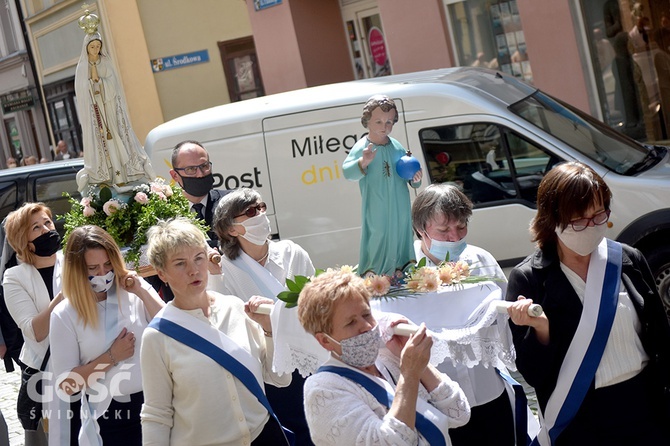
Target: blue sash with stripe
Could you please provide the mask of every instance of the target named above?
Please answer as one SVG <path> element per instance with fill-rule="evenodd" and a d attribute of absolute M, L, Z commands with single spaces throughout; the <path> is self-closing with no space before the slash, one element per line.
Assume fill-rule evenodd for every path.
<path fill-rule="evenodd" d="M 334 366 L 321 366 L 316 372 L 331 372 L 342 376 L 361 385 L 371 394 L 376 398 L 379 403 L 388 408 L 391 406 L 394 396 L 385 389 L 371 379 L 361 374 L 347 368 Z M 416 430 L 428 441 L 431 446 L 446 446 L 446 441 L 440 429 L 420 413 L 416 412 Z"/>
<path fill-rule="evenodd" d="M 182 326 L 162 317 L 157 317 L 152 320 L 148 326 L 209 357 L 234 375 L 258 400 L 266 409 L 271 416 L 281 425 L 268 400 L 263 390 L 252 372 L 236 359 L 225 351 L 193 332 Z M 293 432 L 281 426 L 290 445 L 294 445 L 294 436 Z"/>
<path fill-rule="evenodd" d="M 561 374 L 575 343 L 587 345 L 584 355 L 570 384 L 565 395 L 557 395 L 557 398 L 563 398 L 560 408 L 548 426 L 548 435 L 550 443 L 554 444 L 561 432 L 570 424 L 580 407 L 592 383 L 604 352 L 614 320 L 617 308 L 622 266 L 622 247 L 620 243 L 605 238 L 606 248 L 606 261 L 599 300 L 592 305 L 598 305 L 598 309 L 594 328 L 590 339 L 578 338 L 577 334 L 583 326 L 581 320 L 561 369 Z M 587 281 L 592 280 L 591 267 L 595 266 L 597 251 L 593 251 Z M 538 436 L 531 445 L 545 445 L 545 441 Z M 546 413 L 554 397 L 555 389 L 547 405 Z M 585 298 L 582 320 L 585 316 L 587 303 Z M 572 360 L 579 360 L 575 356 Z M 600 244 L 599 249 L 604 245 Z M 559 383 L 561 378 L 559 373 Z"/>

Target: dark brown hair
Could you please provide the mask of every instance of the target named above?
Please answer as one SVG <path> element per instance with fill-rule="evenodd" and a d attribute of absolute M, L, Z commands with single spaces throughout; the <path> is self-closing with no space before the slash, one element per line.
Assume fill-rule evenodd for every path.
<path fill-rule="evenodd" d="M 540 183 L 537 196 L 537 214 L 531 223 L 530 230 L 533 241 L 542 249 L 549 244 L 555 244 L 557 237 L 555 233 L 556 228 L 565 229 L 575 216 L 584 215 L 589 208 L 594 205 L 601 205 L 609 211 L 612 194 L 609 188 L 602 178 L 591 168 L 579 162 L 568 162 L 560 164 L 549 171 Z"/>
<path fill-rule="evenodd" d="M 376 108 L 381 108 L 383 112 L 388 112 L 391 110 L 395 110 L 395 116 L 394 123 L 398 122 L 398 111 L 395 103 L 392 99 L 387 96 L 383 95 L 376 95 L 368 99 L 368 100 L 364 106 L 363 113 L 361 120 L 363 127 L 367 128 L 373 112 Z"/>

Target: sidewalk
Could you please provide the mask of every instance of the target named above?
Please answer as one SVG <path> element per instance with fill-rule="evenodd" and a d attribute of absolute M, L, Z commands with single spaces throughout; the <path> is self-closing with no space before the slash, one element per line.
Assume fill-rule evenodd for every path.
<path fill-rule="evenodd" d="M 10 446 L 24 446 L 24 431 L 20 423 L 17 418 L 16 409 L 16 400 L 20 383 L 20 372 L 18 368 L 13 372 L 9 373 L 5 371 L 4 366 L 0 366 L 0 408 L 7 424 L 9 434 Z"/>

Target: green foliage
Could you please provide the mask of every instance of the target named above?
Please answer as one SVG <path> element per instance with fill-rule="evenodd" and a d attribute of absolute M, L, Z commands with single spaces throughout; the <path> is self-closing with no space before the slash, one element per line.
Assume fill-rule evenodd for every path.
<path fill-rule="evenodd" d="M 205 233 L 209 227 L 190 210 L 190 204 L 178 185 L 170 186 L 163 183 L 160 178 L 151 183 L 137 186 L 130 192 L 115 195 L 111 189 L 105 186 L 76 202 L 67 192 L 62 193 L 71 202 L 71 209 L 67 214 L 58 217 L 65 220 L 64 246 L 74 228 L 86 225 L 96 225 L 106 230 L 114 239 L 120 248 L 127 248 L 125 259 L 128 264 L 136 269 L 140 268 L 140 255 L 142 246 L 147 243 L 147 230 L 159 221 L 179 216 L 187 217 Z"/>
<path fill-rule="evenodd" d="M 300 275 L 296 275 L 293 280 L 286 278 L 286 285 L 289 291 L 282 291 L 277 296 L 278 299 L 284 301 L 286 304 L 286 308 L 292 308 L 297 306 L 299 295 L 305 285 L 311 281 L 310 277 Z M 316 269 L 315 272 L 314 277 L 318 276 L 326 270 Z"/>

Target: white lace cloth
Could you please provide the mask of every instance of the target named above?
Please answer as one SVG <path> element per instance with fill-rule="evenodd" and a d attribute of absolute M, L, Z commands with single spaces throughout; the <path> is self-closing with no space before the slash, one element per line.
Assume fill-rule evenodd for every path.
<path fill-rule="evenodd" d="M 449 357 L 454 364 L 461 364 L 472 367 L 478 364 L 515 370 L 515 353 L 510 330 L 507 323 L 509 316 L 505 313 L 498 313 L 494 302 L 502 300 L 501 290 L 493 281 L 447 286 L 433 293 L 422 293 L 411 296 L 388 299 L 373 299 L 371 306 L 373 311 L 402 314 L 415 324 L 423 322 L 432 333 L 434 342 L 431 354 L 431 363 L 437 365 Z"/>
<path fill-rule="evenodd" d="M 424 321 L 432 333 L 434 341 L 430 363 L 436 366 L 449 357 L 453 362 L 472 367 L 478 364 L 515 370 L 515 353 L 509 328 L 507 323 L 508 315 L 498 313 L 493 303 L 502 299 L 500 288 L 493 282 L 482 282 L 475 284 L 467 284 L 445 287 L 434 293 L 423 293 L 412 296 L 387 299 L 373 299 L 371 305 L 385 341 L 393 335 L 389 324 L 400 314 L 416 325 Z M 273 370 L 280 373 L 292 373 L 296 368 L 303 377 L 315 372 L 329 357 L 329 353 L 321 347 L 313 336 L 304 331 L 297 318 L 297 308 L 286 308 L 284 302 L 277 301 L 271 315 L 274 345 Z"/>
<path fill-rule="evenodd" d="M 291 373 L 297 369 L 302 376 L 306 377 L 314 372 L 330 357 L 330 353 L 322 347 L 314 337 L 303 329 L 299 321 L 297 313 L 297 307 L 286 308 L 284 301 L 277 300 L 271 314 L 271 321 L 273 332 L 274 351 L 273 370 L 278 373 Z"/>

